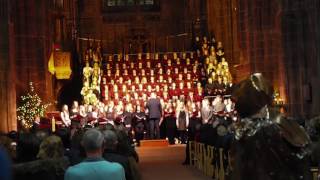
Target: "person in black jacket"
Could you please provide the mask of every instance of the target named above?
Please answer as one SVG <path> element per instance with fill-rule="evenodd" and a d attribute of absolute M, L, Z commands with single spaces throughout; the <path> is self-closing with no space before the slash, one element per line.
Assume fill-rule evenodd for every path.
<path fill-rule="evenodd" d="M 108 161 L 111 162 L 116 162 L 122 165 L 125 171 L 126 180 L 131 180 L 133 179 L 131 171 L 128 157 L 125 156 L 120 154 L 116 151 L 118 140 L 117 141 L 117 136 L 115 132 L 111 130 L 105 130 L 103 132 L 105 139 L 105 149 L 103 154 L 103 158 Z"/>
<path fill-rule="evenodd" d="M 133 139 L 132 134 L 132 124 L 134 116 L 134 113 L 132 112 L 133 110 L 132 111 L 132 106 L 131 104 L 127 104 L 125 108 L 125 110 L 123 114 L 123 121 L 126 131 L 131 139 L 132 137 Z"/>
<path fill-rule="evenodd" d="M 162 107 L 159 99 L 157 98 L 155 93 L 153 92 L 152 91 L 151 96 L 146 105 L 146 109 L 148 109 L 149 117 L 150 139 L 159 139 L 160 137 L 160 120 L 162 117 Z"/>
<path fill-rule="evenodd" d="M 137 146 L 140 146 L 140 140 L 142 140 L 144 136 L 144 127 L 145 129 L 144 125 L 146 118 L 146 116 L 144 112 L 140 110 L 142 109 L 140 108 L 142 107 L 138 106 L 136 107 L 136 111 L 134 115 L 134 126 L 135 134 L 135 138 L 137 142 Z"/>

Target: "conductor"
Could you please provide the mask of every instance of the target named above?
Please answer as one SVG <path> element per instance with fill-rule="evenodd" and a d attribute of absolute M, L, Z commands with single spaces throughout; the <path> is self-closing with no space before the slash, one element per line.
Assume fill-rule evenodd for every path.
<path fill-rule="evenodd" d="M 151 95 L 150 99 L 148 100 L 146 105 L 146 109 L 148 109 L 149 115 L 149 119 L 150 137 L 152 139 L 160 139 L 160 128 L 159 126 L 160 120 L 162 117 L 162 106 L 161 108 L 160 98 L 159 100 L 154 92 L 152 92 Z"/>

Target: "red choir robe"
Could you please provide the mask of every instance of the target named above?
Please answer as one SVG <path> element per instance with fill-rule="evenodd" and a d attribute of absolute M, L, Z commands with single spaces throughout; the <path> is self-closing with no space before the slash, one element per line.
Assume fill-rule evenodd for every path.
<path fill-rule="evenodd" d="M 203 98 L 203 92 L 202 94 L 198 94 L 198 93 L 194 95 L 194 98 L 196 102 L 201 102 Z"/>
<path fill-rule="evenodd" d="M 160 91 L 155 91 L 155 92 L 157 96 L 162 98 L 163 93 L 161 92 L 163 91 L 158 90 Z"/>
<path fill-rule="evenodd" d="M 139 97 L 143 97 L 141 96 L 146 92 L 145 89 L 139 90 L 139 89 L 135 91 L 138 93 Z"/>
<path fill-rule="evenodd" d="M 153 88 L 151 89 L 155 89 L 155 88 L 157 84 L 156 82 L 151 82 L 147 83 L 149 85 Z"/>
<path fill-rule="evenodd" d="M 170 89 L 169 91 L 169 95 L 172 97 L 177 96 L 179 96 L 179 92 L 178 89 Z"/>

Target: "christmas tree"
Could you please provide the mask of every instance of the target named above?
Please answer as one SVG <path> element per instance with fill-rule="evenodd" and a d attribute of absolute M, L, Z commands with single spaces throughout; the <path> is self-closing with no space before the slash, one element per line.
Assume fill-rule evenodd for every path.
<path fill-rule="evenodd" d="M 31 128 L 36 117 L 43 117 L 46 109 L 50 104 L 43 104 L 41 99 L 38 95 L 34 90 L 33 84 L 31 81 L 29 84 L 29 90 L 26 95 L 21 96 L 21 100 L 20 105 L 17 109 L 18 120 L 24 128 L 28 129 Z"/>

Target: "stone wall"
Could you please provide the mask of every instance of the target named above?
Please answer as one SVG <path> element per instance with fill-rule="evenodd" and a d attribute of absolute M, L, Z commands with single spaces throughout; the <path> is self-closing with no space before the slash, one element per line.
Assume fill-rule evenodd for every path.
<path fill-rule="evenodd" d="M 50 1 L 28 0 L 16 0 L 14 6 L 12 13 L 14 17 L 14 26 L 15 32 L 14 37 L 16 53 L 15 54 L 17 78 L 16 85 L 17 97 L 25 93 L 28 88 L 28 82 L 32 81 L 40 97 L 46 100 L 52 100 L 53 95 L 52 92 L 52 80 L 48 70 L 48 62 L 51 52 L 53 44 L 52 31 L 53 28 L 50 10 Z"/>
<path fill-rule="evenodd" d="M 311 117 L 320 114 L 320 108 L 320 50 L 320 2 L 316 0 L 294 1 L 282 0 L 282 12 L 281 20 L 282 29 L 283 53 L 284 55 L 283 60 L 285 64 L 287 93 L 288 97 L 289 111 L 293 116 Z"/>
<path fill-rule="evenodd" d="M 163 0 L 159 1 L 159 8 L 153 11 L 146 11 L 142 10 L 138 7 L 131 11 L 127 10 L 121 10 L 114 12 L 107 12 L 102 9 L 102 1 L 96 1 L 82 0 L 79 7 L 79 25 L 80 29 L 79 38 L 89 38 L 102 40 L 104 51 L 106 53 L 119 53 L 123 52 L 128 53 L 147 52 L 162 51 L 179 51 L 191 49 L 194 22 L 200 17 L 200 1 L 193 0 L 189 1 L 183 0 L 179 1 Z M 80 47 L 84 48 L 87 46 L 87 42 L 83 40 L 80 40 Z"/>
<path fill-rule="evenodd" d="M 258 72 L 262 72 L 271 82 L 284 100 L 287 105 L 288 114 L 294 116 L 309 117 L 320 113 L 319 96 L 319 63 L 320 59 L 319 55 L 320 51 L 319 42 L 319 1 L 315 0 L 297 1 L 281 0 L 283 1 L 272 0 L 268 1 L 260 0 L 253 1 L 249 0 L 238 0 L 236 13 L 237 17 L 237 28 L 240 52 L 239 59 L 239 66 L 235 69 L 238 79 L 244 78 L 251 73 Z"/>

